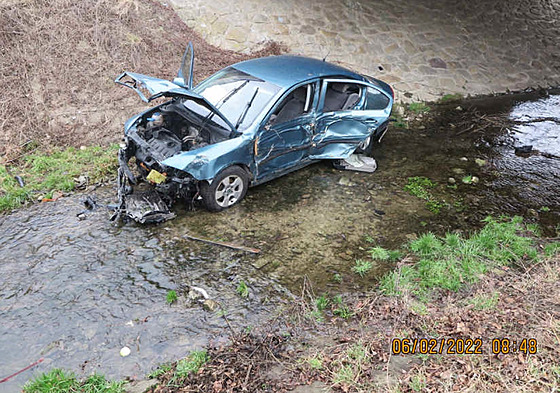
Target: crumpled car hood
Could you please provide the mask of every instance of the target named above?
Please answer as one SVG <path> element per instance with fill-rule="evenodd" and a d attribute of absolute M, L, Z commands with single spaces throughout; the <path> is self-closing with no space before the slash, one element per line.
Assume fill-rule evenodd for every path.
<path fill-rule="evenodd" d="M 205 100 L 203 97 L 193 92 L 170 81 L 137 73 L 128 72 L 124 72 L 115 79 L 116 83 L 135 90 L 143 101 L 148 102 L 163 96 L 169 97 L 178 96 L 183 96 Z M 140 89 L 144 89 L 151 94 L 148 98 Z"/>

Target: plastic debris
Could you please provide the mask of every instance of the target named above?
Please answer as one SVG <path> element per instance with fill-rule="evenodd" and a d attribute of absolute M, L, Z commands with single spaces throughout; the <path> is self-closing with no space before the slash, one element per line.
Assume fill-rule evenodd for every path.
<path fill-rule="evenodd" d="M 343 160 L 337 160 L 332 164 L 336 169 L 345 170 L 373 173 L 377 168 L 377 164 L 374 158 L 359 154 L 352 154 L 347 158 Z"/>
<path fill-rule="evenodd" d="M 120 356 L 122 357 L 126 357 L 130 355 L 131 351 L 129 347 L 125 346 L 120 350 Z"/>

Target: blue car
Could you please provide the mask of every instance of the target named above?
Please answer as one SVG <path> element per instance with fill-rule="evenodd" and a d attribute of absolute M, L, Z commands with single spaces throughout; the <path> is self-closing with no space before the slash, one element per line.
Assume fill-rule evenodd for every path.
<path fill-rule="evenodd" d="M 345 159 L 355 152 L 367 154 L 386 132 L 395 94 L 389 85 L 381 81 L 320 60 L 296 56 L 274 56 L 244 61 L 225 68 L 193 87 L 193 46 L 189 43 L 177 77 L 173 82 L 131 72 L 124 72 L 115 82 L 134 89 L 146 103 L 163 96 L 170 99 L 129 119 L 125 124 L 125 139 L 119 154 L 121 188 L 123 194 L 130 194 L 133 185 L 147 181 L 161 194 L 170 199 L 184 198 L 201 199 L 209 211 L 220 211 L 241 202 L 249 187 L 266 182 L 320 160 Z M 130 162 L 134 156 L 138 174 Z"/>

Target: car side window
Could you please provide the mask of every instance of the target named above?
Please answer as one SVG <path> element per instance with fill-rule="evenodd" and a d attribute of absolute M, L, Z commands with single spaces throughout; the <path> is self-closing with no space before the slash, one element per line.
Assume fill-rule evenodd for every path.
<path fill-rule="evenodd" d="M 349 110 L 355 109 L 360 101 L 362 88 L 358 84 L 342 82 L 328 82 L 325 94 L 323 108 L 323 112 L 327 112 Z"/>
<path fill-rule="evenodd" d="M 290 92 L 276 108 L 269 119 L 268 124 L 275 125 L 287 122 L 307 114 L 313 110 L 313 102 L 315 94 L 315 83 L 311 83 L 299 87 Z"/>
<path fill-rule="evenodd" d="M 369 87 L 368 86 L 367 91 L 366 104 L 364 110 L 383 110 L 388 106 L 389 102 L 389 98 L 385 95 L 379 91 L 373 88 Z"/>

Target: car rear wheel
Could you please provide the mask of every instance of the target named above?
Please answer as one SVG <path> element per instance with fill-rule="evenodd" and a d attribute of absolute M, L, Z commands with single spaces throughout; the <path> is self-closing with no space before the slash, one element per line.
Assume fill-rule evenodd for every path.
<path fill-rule="evenodd" d="M 217 175 L 210 184 L 206 182 L 201 183 L 200 191 L 205 207 L 210 211 L 217 212 L 228 208 L 236 204 L 242 200 L 246 194 L 249 183 L 249 176 L 245 170 L 238 166 L 232 166 L 224 170 Z"/>

